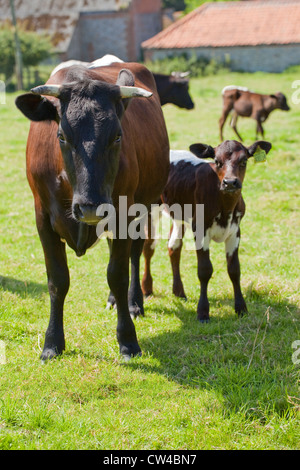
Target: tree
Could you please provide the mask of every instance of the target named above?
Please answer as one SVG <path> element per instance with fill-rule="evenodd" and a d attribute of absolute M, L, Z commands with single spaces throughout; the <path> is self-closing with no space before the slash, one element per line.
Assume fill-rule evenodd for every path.
<path fill-rule="evenodd" d="M 183 11 L 185 8 L 185 0 L 163 0 L 162 2 L 163 8 L 174 8 L 175 11 Z"/>
<path fill-rule="evenodd" d="M 39 35 L 33 32 L 19 31 L 19 37 L 24 67 L 35 66 L 47 58 L 52 54 L 53 48 L 51 41 L 46 35 Z M 13 75 L 15 66 L 15 40 L 13 31 L 11 27 L 6 27 L 0 30 L 0 48 L 1 52 L 0 57 L 0 72 L 4 74 L 6 80 Z"/>
<path fill-rule="evenodd" d="M 188 13 L 192 11 L 200 6 L 205 3 L 215 2 L 224 1 L 240 1 L 238 0 L 185 0 L 185 2 L 184 2 L 186 7 L 185 9 L 185 13 Z"/>

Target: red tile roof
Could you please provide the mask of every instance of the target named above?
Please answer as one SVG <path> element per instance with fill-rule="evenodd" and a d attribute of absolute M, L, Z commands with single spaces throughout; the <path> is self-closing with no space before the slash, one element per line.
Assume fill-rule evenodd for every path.
<path fill-rule="evenodd" d="M 222 2 L 206 3 L 170 26 L 155 36 L 142 43 L 143 49 L 168 49 L 202 47 L 256 46 L 264 44 L 268 45 L 275 44 L 287 44 L 300 43 L 300 0 L 256 0 L 254 1 Z"/>

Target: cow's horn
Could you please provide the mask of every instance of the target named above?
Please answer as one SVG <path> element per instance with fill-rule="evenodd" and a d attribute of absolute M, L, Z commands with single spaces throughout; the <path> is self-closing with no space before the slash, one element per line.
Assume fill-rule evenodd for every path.
<path fill-rule="evenodd" d="M 50 85 L 42 85 L 31 89 L 31 92 L 35 94 L 41 95 L 52 96 L 59 98 L 60 94 L 61 85 L 54 85 L 48 84 Z"/>
<path fill-rule="evenodd" d="M 152 96 L 152 92 L 150 92 L 142 88 L 131 86 L 120 86 L 120 90 L 122 98 L 139 97 L 144 97 L 148 98 Z"/>

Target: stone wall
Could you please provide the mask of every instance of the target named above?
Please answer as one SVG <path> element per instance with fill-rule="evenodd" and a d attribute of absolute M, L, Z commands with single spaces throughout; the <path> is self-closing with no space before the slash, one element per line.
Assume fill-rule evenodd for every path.
<path fill-rule="evenodd" d="M 281 72 L 291 65 L 296 65 L 300 64 L 300 44 L 294 44 L 290 45 L 281 45 L 248 47 L 206 48 L 177 49 L 149 50 L 144 50 L 145 59 L 155 60 L 185 53 L 191 56 L 196 54 L 199 57 L 204 57 L 208 59 L 215 59 L 219 61 L 226 61 L 230 59 L 232 69 L 250 72 L 260 71 L 277 73 Z"/>

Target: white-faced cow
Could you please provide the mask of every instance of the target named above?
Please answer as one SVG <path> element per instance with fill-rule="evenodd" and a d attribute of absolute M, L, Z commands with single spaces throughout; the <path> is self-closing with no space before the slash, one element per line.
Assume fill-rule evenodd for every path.
<path fill-rule="evenodd" d="M 248 159 L 258 151 L 270 152 L 271 144 L 264 141 L 257 141 L 248 148 L 236 141 L 225 141 L 216 148 L 201 144 L 194 144 L 190 146 L 191 152 L 185 151 L 171 151 L 171 166 L 168 180 L 161 197 L 162 201 L 170 208 L 176 204 L 183 208 L 185 204 L 192 205 L 192 229 L 195 235 L 197 228 L 195 223 L 203 223 L 203 236 L 196 248 L 198 261 L 198 274 L 201 290 L 197 311 L 197 317 L 200 322 L 207 322 L 209 318 L 209 303 L 207 295 L 207 287 L 213 271 L 209 250 L 211 240 L 225 243 L 228 273 L 233 285 L 235 301 L 235 311 L 240 315 L 247 311 L 246 304 L 241 291 L 240 282 L 240 267 L 238 251 L 241 236 L 240 231 L 240 222 L 245 213 L 245 204 L 241 194 Z M 173 275 L 173 293 L 180 297 L 186 297 L 179 270 L 185 219 L 173 220 L 172 232 L 169 241 L 169 252 Z M 146 296 L 153 292 L 150 268 L 150 260 L 154 253 L 153 234 L 145 242 L 144 250 L 145 262 L 145 271 L 142 283 L 142 290 Z M 196 220 L 196 204 L 204 205 L 204 220 Z M 211 158 L 215 160 L 211 163 L 206 162 L 203 158 Z"/>
<path fill-rule="evenodd" d="M 97 241 L 96 226 L 102 219 L 98 209 L 104 204 L 113 204 L 116 210 L 116 222 L 118 226 L 119 196 L 126 196 L 126 211 L 135 203 L 140 203 L 148 208 L 159 197 L 167 180 L 169 168 L 169 146 L 167 133 L 153 76 L 145 67 L 139 64 L 116 63 L 109 66 L 92 69 L 76 65 L 59 70 L 45 85 L 34 88 L 32 92 L 19 96 L 16 101 L 17 107 L 32 121 L 27 144 L 27 175 L 34 198 L 37 228 L 44 251 L 51 305 L 50 320 L 41 357 L 47 359 L 62 353 L 65 347 L 63 323 L 63 305 L 69 286 L 69 273 L 65 250 L 65 241 L 80 256 Z M 143 239 L 133 241 L 128 237 L 117 237 L 113 239 L 107 274 L 108 283 L 116 299 L 117 309 L 117 337 L 122 355 L 129 356 L 140 354 L 134 323 L 130 317 L 128 301 L 129 267 L 129 257 L 139 257 L 142 251 Z M 129 298 L 129 303 L 135 304 L 143 299 L 141 291 L 137 298 Z M 133 217 L 128 217 L 129 224 Z"/>
<path fill-rule="evenodd" d="M 227 86 L 222 90 L 223 104 L 222 116 L 219 121 L 220 140 L 223 141 L 223 128 L 228 115 L 232 111 L 233 113 L 230 124 L 240 141 L 244 141 L 237 130 L 236 124 L 239 116 L 246 117 L 250 117 L 257 121 L 256 132 L 256 139 L 259 133 L 264 137 L 264 132 L 262 124 L 268 117 L 271 112 L 276 109 L 280 109 L 286 111 L 290 110 L 285 95 L 280 92 L 273 94 L 266 94 L 266 95 L 253 92 L 244 87 L 232 86 Z"/>

